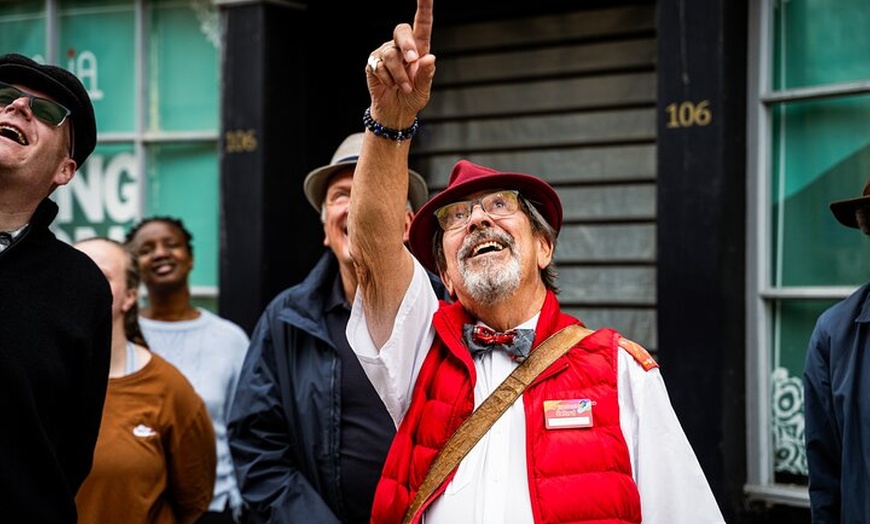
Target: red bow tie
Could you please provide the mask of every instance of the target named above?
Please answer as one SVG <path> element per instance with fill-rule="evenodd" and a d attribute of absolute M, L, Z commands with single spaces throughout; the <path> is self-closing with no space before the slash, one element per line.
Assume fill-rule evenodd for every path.
<path fill-rule="evenodd" d="M 516 336 L 516 330 L 510 330 L 503 332 L 498 332 L 481 325 L 476 325 L 472 331 L 472 336 L 474 341 L 480 344 L 489 345 L 504 344 L 508 344 L 513 342 Z"/>
<path fill-rule="evenodd" d="M 482 325 L 466 324 L 463 329 L 464 337 L 467 345 L 473 356 L 495 349 L 501 349 L 507 352 L 515 362 L 522 362 L 527 358 L 534 338 L 534 330 L 528 329 L 513 329 L 503 332 L 498 332 Z"/>

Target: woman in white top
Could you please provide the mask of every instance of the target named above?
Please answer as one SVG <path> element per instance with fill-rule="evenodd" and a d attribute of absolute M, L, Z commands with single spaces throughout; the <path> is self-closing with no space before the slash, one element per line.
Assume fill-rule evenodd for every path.
<path fill-rule="evenodd" d="M 179 368 L 185 375 L 205 402 L 213 422 L 217 449 L 217 466 L 214 496 L 207 512 L 198 523 L 230 524 L 242 522 L 242 500 L 236 480 L 228 443 L 226 424 L 239 375 L 250 339 L 241 327 L 206 310 L 192 305 L 189 278 L 194 262 L 192 236 L 179 218 L 156 216 L 143 219 L 127 233 L 126 243 L 137 257 L 148 296 L 147 304 L 140 311 L 140 324 L 152 350 Z"/>

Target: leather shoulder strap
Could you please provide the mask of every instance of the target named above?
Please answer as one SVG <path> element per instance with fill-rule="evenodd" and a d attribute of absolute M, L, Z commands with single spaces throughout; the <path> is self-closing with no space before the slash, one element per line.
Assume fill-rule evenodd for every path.
<path fill-rule="evenodd" d="M 539 374 L 557 359 L 593 331 L 576 324 L 565 327 L 549 337 L 530 353 L 529 357 L 509 375 L 457 429 L 436 457 L 429 469 L 425 478 L 410 505 L 403 519 L 404 524 L 411 523 L 415 515 L 475 444 Z"/>

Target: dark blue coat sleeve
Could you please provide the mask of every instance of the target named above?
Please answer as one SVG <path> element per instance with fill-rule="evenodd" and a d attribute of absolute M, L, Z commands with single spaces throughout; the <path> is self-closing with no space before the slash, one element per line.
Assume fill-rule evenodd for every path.
<path fill-rule="evenodd" d="M 831 339 L 824 314 L 816 324 L 808 346 L 804 372 L 805 434 L 809 476 L 809 491 L 813 523 L 820 524 L 839 523 L 841 514 L 840 508 L 841 502 L 842 437 L 836 417 L 831 385 Z"/>
<path fill-rule="evenodd" d="M 275 320 L 272 316 L 273 311 L 267 308 L 254 331 L 241 373 L 228 425 L 229 441 L 241 493 L 254 523 L 286 524 L 297 523 L 341 524 L 334 514 L 294 462 L 292 448 L 297 439 L 284 414 L 281 395 L 282 388 L 278 381 L 280 374 L 276 368 L 275 345 L 272 329 Z"/>

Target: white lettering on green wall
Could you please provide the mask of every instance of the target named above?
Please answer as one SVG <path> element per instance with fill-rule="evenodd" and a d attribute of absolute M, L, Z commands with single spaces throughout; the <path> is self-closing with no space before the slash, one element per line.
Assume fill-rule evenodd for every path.
<path fill-rule="evenodd" d="M 125 152 L 108 157 L 94 153 L 68 185 L 60 187 L 53 196 L 60 209 L 53 229 L 59 237 L 67 241 L 75 241 L 95 235 L 104 235 L 117 240 L 123 239 L 124 232 L 129 223 L 136 218 L 139 207 L 139 176 L 135 155 Z"/>
<path fill-rule="evenodd" d="M 98 72 L 97 59 L 93 52 L 89 51 L 83 51 L 76 56 L 70 57 L 68 64 L 68 69 L 79 77 L 93 101 L 103 100 L 104 94 L 99 88 L 98 81 Z"/>

